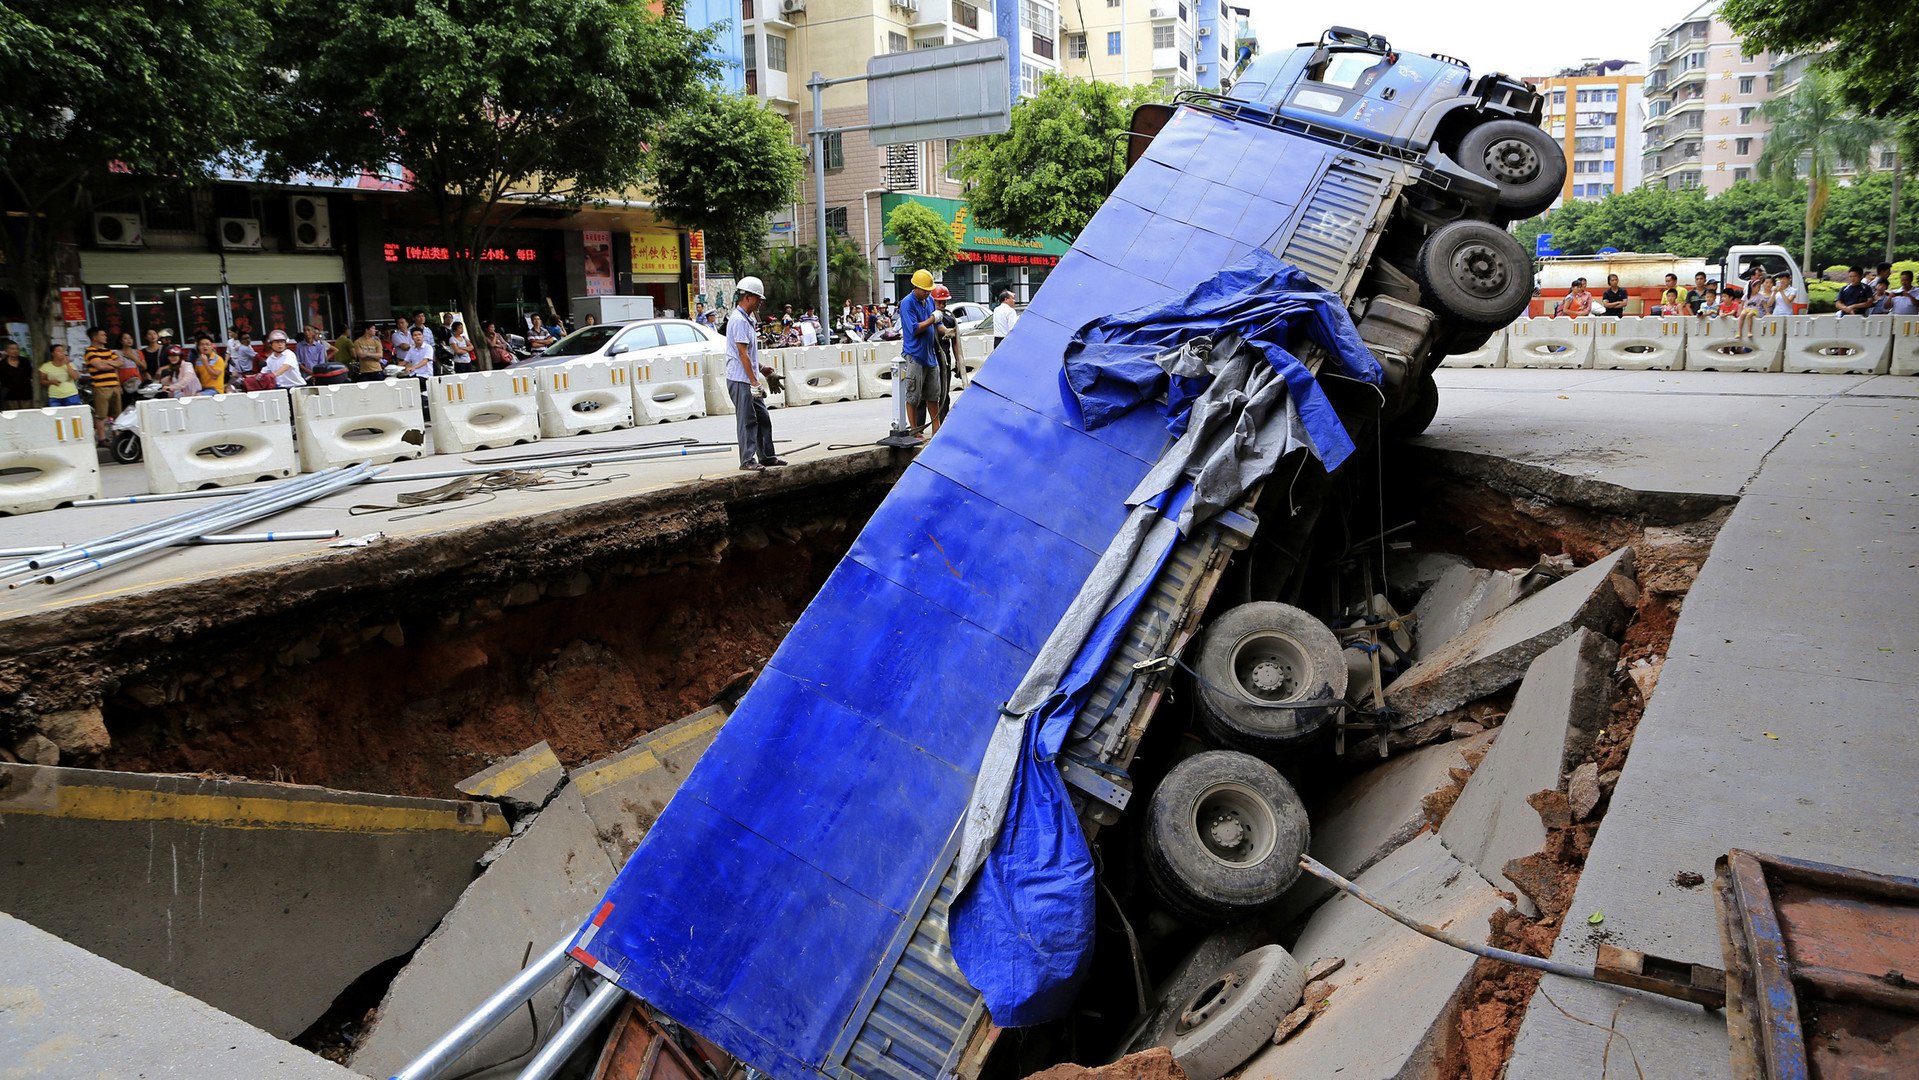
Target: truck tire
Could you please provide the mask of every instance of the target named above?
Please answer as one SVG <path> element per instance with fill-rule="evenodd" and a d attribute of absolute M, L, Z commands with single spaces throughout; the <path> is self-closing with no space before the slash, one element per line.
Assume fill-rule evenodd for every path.
<path fill-rule="evenodd" d="M 1310 838 L 1307 814 L 1296 792 L 1272 766 L 1245 753 L 1205 750 L 1175 765 L 1155 789 L 1143 825 L 1143 860 L 1156 893 L 1174 913 L 1201 924 L 1220 925 L 1246 918 L 1275 902 L 1299 876 L 1299 858 L 1307 849 Z"/>
<path fill-rule="evenodd" d="M 1536 125 L 1517 120 L 1504 119 L 1483 123 L 1468 130 L 1460 139 L 1455 160 L 1465 169 L 1494 182 L 1499 188 L 1497 211 L 1512 220 L 1530 217 L 1548 208 L 1560 194 L 1567 170 L 1563 153 L 1552 137 Z"/>
<path fill-rule="evenodd" d="M 1171 1054 L 1189 1080 L 1218 1080 L 1249 1059 L 1263 1045 L 1272 1039 L 1278 1019 L 1300 1002 L 1307 973 L 1283 947 L 1272 945 L 1244 954 L 1217 975 L 1182 1005 Z"/>
<path fill-rule="evenodd" d="M 1444 319 L 1477 328 L 1496 328 L 1508 324 L 1526 310 L 1532 296 L 1531 260 L 1519 243 L 1502 228 L 1480 221 L 1456 221 L 1436 229 L 1426 240 L 1415 261 L 1414 272 L 1428 306 Z"/>
<path fill-rule="evenodd" d="M 1326 626 L 1301 609 L 1274 602 L 1258 602 L 1233 607 L 1214 620 L 1202 637 L 1196 669 L 1198 712 L 1205 731 L 1216 744 L 1264 757 L 1280 755 L 1313 736 L 1337 716 L 1349 675 L 1338 640 Z M 1326 705 L 1304 708 L 1278 706 L 1315 701 L 1332 701 Z"/>
<path fill-rule="evenodd" d="M 1439 402 L 1439 391 L 1433 374 L 1429 372 L 1421 375 L 1414 394 L 1404 410 L 1386 425 L 1386 437 L 1391 440 L 1401 440 L 1413 438 L 1423 433 L 1430 425 L 1436 415 Z"/>

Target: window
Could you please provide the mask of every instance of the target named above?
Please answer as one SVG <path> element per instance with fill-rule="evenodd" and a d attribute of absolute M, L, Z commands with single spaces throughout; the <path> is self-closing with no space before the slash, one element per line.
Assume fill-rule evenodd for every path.
<path fill-rule="evenodd" d="M 770 70 L 787 72 L 787 43 L 785 38 L 777 35 L 768 34 L 766 39 L 767 45 L 767 65 Z"/>
<path fill-rule="evenodd" d="M 1033 35 L 1048 39 L 1049 43 L 1054 39 L 1056 30 L 1056 17 L 1053 9 L 1031 0 L 1022 0 L 1022 9 L 1023 21 Z"/>
<path fill-rule="evenodd" d="M 888 32 L 888 53 L 896 53 L 908 51 L 909 43 L 907 36 L 897 32 Z"/>
<path fill-rule="evenodd" d="M 1618 99 L 1618 91 L 1615 89 L 1607 89 L 1604 93 L 1604 101 L 1607 103 L 1616 103 Z"/>
<path fill-rule="evenodd" d="M 1122 34 L 1118 30 L 1107 33 L 1107 55 L 1120 55 L 1122 51 Z"/>
<path fill-rule="evenodd" d="M 1612 136 L 1608 136 L 1603 138 L 1603 149 L 1608 150 L 1612 150 L 1616 149 L 1616 138 Z"/>
<path fill-rule="evenodd" d="M 1175 45 L 1174 27 L 1170 25 L 1153 26 L 1152 33 L 1152 45 L 1154 49 L 1171 48 Z"/>
<path fill-rule="evenodd" d="M 1123 0 L 1107 0 L 1106 6 L 1110 8 L 1116 8 L 1121 7 Z"/>
<path fill-rule="evenodd" d="M 829 207 L 826 211 L 826 222 L 829 232 L 835 235 L 842 236 L 848 236 L 848 208 L 843 207 Z"/>
<path fill-rule="evenodd" d="M 1588 91 L 1582 90 L 1576 91 L 1576 103 L 1582 104 L 1589 103 L 1590 100 Z"/>
<path fill-rule="evenodd" d="M 943 36 L 932 37 L 916 40 L 915 47 L 921 49 L 937 47 L 944 45 L 945 41 Z"/>
<path fill-rule="evenodd" d="M 1566 98 L 1566 92 L 1562 89 L 1553 91 L 1553 103 L 1556 105 L 1564 105 Z"/>
<path fill-rule="evenodd" d="M 1190 62 L 1187 53 L 1181 52 L 1178 58 L 1179 62 L 1179 66 L 1182 71 L 1189 69 Z"/>
<path fill-rule="evenodd" d="M 1601 172 L 1609 174 L 1615 172 L 1615 161 L 1611 159 L 1607 159 L 1602 162 L 1602 167 Z"/>
<path fill-rule="evenodd" d="M 1746 181 L 1750 178 L 1751 172 L 1750 168 L 1740 167 L 1734 169 L 1734 182 Z"/>
<path fill-rule="evenodd" d="M 830 171 L 844 169 L 843 134 L 835 132 L 824 136 L 825 152 L 825 168 Z"/>
<path fill-rule="evenodd" d="M 1702 69 L 1705 65 L 1706 55 L 1703 51 L 1688 53 L 1684 61 L 1684 69 L 1689 70 Z"/>
<path fill-rule="evenodd" d="M 1067 38 L 1067 50 L 1069 58 L 1076 59 L 1084 59 L 1088 56 L 1087 37 L 1086 33 L 1068 33 Z"/>
<path fill-rule="evenodd" d="M 979 30 L 979 12 L 978 8 L 964 0 L 953 0 L 952 7 L 952 21 L 957 24 L 973 30 Z"/>
<path fill-rule="evenodd" d="M 1039 70 L 1035 65 L 1024 63 L 1020 64 L 1020 92 L 1022 96 L 1028 96 L 1035 95 L 1038 91 Z"/>
<path fill-rule="evenodd" d="M 1186 4 L 1182 2 L 1178 6 L 1178 19 L 1183 22 L 1188 20 L 1189 16 Z"/>
<path fill-rule="evenodd" d="M 1603 190 L 1600 193 L 1604 195 L 1610 195 L 1614 193 L 1614 185 L 1610 184 L 1601 185 Z"/>
<path fill-rule="evenodd" d="M 1574 197 L 1584 197 L 1586 194 L 1586 186 L 1583 184 L 1575 184 L 1572 190 Z"/>
<path fill-rule="evenodd" d="M 1879 169 L 1888 171 L 1896 168 L 1896 152 L 1891 150 L 1881 150 Z"/>
<path fill-rule="evenodd" d="M 1735 142 L 1736 153 L 1740 156 L 1746 156 L 1750 154 L 1752 149 L 1752 138 L 1737 138 Z"/>
<path fill-rule="evenodd" d="M 1052 59 L 1055 55 L 1055 43 L 1053 39 L 1034 33 L 1031 37 L 1032 50 L 1035 55 L 1042 58 Z"/>
<path fill-rule="evenodd" d="M 703 345 L 708 339 L 692 324 L 679 321 L 660 323 L 659 328 L 665 345 Z M 829 211 L 829 223 L 831 219 Z"/>
<path fill-rule="evenodd" d="M 1750 124 L 1756 111 L 1755 107 L 1742 107 L 1739 111 L 1738 123 L 1742 125 Z"/>
<path fill-rule="evenodd" d="M 1738 92 L 1743 95 L 1752 94 L 1755 88 L 1755 76 L 1741 76 L 1738 81 Z"/>
<path fill-rule="evenodd" d="M 748 32 L 743 37 L 743 66 L 750 77 L 757 71 L 757 38 L 755 34 Z"/>

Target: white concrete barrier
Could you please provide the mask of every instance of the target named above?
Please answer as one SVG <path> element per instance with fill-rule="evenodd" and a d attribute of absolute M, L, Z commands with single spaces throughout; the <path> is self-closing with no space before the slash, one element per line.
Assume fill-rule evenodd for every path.
<path fill-rule="evenodd" d="M 969 383 L 972 377 L 988 359 L 992 351 L 993 343 L 990 333 L 963 334 L 956 339 L 958 343 L 958 362 L 965 375 L 965 381 Z"/>
<path fill-rule="evenodd" d="M 1499 368 L 1507 365 L 1507 347 L 1508 329 L 1502 329 L 1491 336 L 1480 348 L 1467 352 L 1445 356 L 1439 366 L 1451 368 Z"/>
<path fill-rule="evenodd" d="M 539 376 L 538 410 L 541 438 L 559 438 L 577 434 L 603 432 L 634 426 L 636 421 L 633 387 L 633 365 L 615 359 L 575 362 L 536 369 Z"/>
<path fill-rule="evenodd" d="M 378 464 L 422 457 L 428 452 L 425 446 L 426 425 L 418 380 L 388 379 L 381 381 L 304 387 L 294 390 L 292 401 L 301 467 L 307 472 L 364 462 Z"/>
<path fill-rule="evenodd" d="M 1889 371 L 1892 348 L 1892 320 L 1886 317 L 1821 315 L 1788 317 L 1782 370 L 1788 372 L 1823 373 L 1884 374 Z"/>
<path fill-rule="evenodd" d="M 289 397 L 286 389 L 182 399 L 143 400 L 136 405 L 146 479 L 151 494 L 186 491 L 291 477 L 301 470 L 295 446 Z"/>
<path fill-rule="evenodd" d="M 1681 370 L 1684 366 L 1686 331 L 1683 318 L 1677 317 L 1625 317 L 1602 317 L 1594 321 L 1594 356 L 1591 366 L 1598 369 L 1639 370 Z"/>
<path fill-rule="evenodd" d="M 67 406 L 0 412 L 0 513 L 17 514 L 60 507 L 76 500 L 100 497 L 101 485 L 92 414 L 87 406 Z"/>
<path fill-rule="evenodd" d="M 1590 368 L 1593 359 L 1595 334 L 1592 324 L 1599 317 L 1573 318 L 1541 318 L 1520 319 L 1508 329 L 1506 366 L 1524 368 Z"/>
<path fill-rule="evenodd" d="M 1919 375 L 1919 316 L 1892 316 L 1892 352 L 1889 364 L 1889 374 L 1907 376 Z"/>
<path fill-rule="evenodd" d="M 632 367 L 632 401 L 634 417 L 640 424 L 653 424 L 709 416 L 710 406 L 706 375 L 711 357 L 694 355 L 635 362 Z M 720 393 L 724 396 L 723 373 Z"/>
<path fill-rule="evenodd" d="M 896 340 L 868 342 L 871 353 L 859 364 L 860 386 L 858 395 L 863 399 L 874 399 L 892 396 L 892 364 L 901 354 L 901 343 Z"/>
<path fill-rule="evenodd" d="M 518 370 L 508 369 L 447 375 L 428 379 L 429 411 L 436 453 L 461 454 L 480 449 L 498 448 L 537 441 L 540 437 L 538 369 Z"/>
<path fill-rule="evenodd" d="M 859 400 L 860 395 L 860 363 L 870 347 L 861 345 L 807 347 L 791 351 L 787 364 L 785 396 L 789 406 Z"/>
<path fill-rule="evenodd" d="M 1766 316 L 1754 320 L 1750 336 L 1740 337 L 1738 320 L 1722 318 L 1702 319 L 1695 316 L 1679 316 L 1685 327 L 1686 339 L 1685 370 L 1778 372 L 1780 368 L 1789 316 Z"/>

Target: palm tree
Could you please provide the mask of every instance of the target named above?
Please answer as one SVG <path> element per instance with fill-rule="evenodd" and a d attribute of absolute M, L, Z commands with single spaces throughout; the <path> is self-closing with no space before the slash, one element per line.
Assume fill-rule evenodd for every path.
<path fill-rule="evenodd" d="M 1830 75 L 1816 65 L 1808 70 L 1791 95 L 1769 101 L 1760 109 L 1771 128 L 1757 166 L 1758 176 L 1788 182 L 1803 175 L 1808 184 L 1801 266 L 1812 268 L 1812 238 L 1824 211 L 1834 173 L 1845 166 L 1862 172 L 1871 169 L 1875 145 L 1885 140 L 1889 131 L 1885 122 L 1847 112 Z"/>
<path fill-rule="evenodd" d="M 758 259 L 745 260 L 749 267 L 763 277 L 768 290 L 768 301 L 776 305 L 793 304 L 800 312 L 818 303 L 817 249 L 811 245 L 791 246 L 774 245 L 764 250 Z M 835 301 L 856 297 L 865 290 L 869 276 L 867 264 L 857 244 L 846 237 L 832 235 L 828 247 L 828 288 Z M 822 318 L 830 318 L 831 312 L 822 314 Z"/>

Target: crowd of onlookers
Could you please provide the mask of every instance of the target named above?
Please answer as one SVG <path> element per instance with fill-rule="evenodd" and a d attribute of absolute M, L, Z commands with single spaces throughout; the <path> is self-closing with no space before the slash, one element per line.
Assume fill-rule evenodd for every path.
<path fill-rule="evenodd" d="M 1658 303 L 1651 305 L 1646 313 L 1653 316 L 1688 316 L 1700 319 L 1735 319 L 1738 325 L 1735 337 L 1754 337 L 1756 320 L 1763 315 L 1792 315 L 1800 298 L 1789 273 L 1769 274 L 1756 266 L 1742 284 L 1713 282 L 1704 271 L 1695 273 L 1692 286 L 1682 289 L 1676 274 L 1666 274 Z M 1847 274 L 1847 284 L 1840 288 L 1835 307 L 1839 315 L 1919 315 L 1919 296 L 1912 271 L 1902 271 L 1894 281 L 1891 264 L 1880 264 L 1871 275 L 1862 267 L 1852 267 Z M 1574 279 L 1567 296 L 1554 307 L 1553 316 L 1626 316 L 1630 295 L 1620 284 L 1618 274 L 1609 274 L 1605 291 L 1594 296 L 1585 278 Z"/>
<path fill-rule="evenodd" d="M 890 299 L 876 304 L 859 304 L 846 300 L 833 326 L 840 342 L 900 340 L 901 333 L 897 308 Z M 760 322 L 761 345 L 766 348 L 803 347 L 820 344 L 822 322 L 817 308 L 809 307 L 797 312 L 793 304 L 785 304 L 778 318 L 763 318 Z M 694 320 L 724 334 L 726 312 L 707 310 L 696 315 Z"/>

